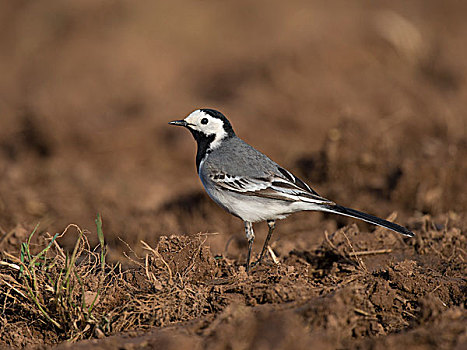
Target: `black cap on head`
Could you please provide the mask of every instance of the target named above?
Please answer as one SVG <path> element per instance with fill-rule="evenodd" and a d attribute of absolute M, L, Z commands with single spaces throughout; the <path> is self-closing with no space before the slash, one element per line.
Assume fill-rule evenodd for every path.
<path fill-rule="evenodd" d="M 199 110 L 213 117 L 219 119 L 223 121 L 224 129 L 228 135 L 228 136 L 232 136 L 236 134 L 235 133 L 231 124 L 227 118 L 220 112 L 216 110 L 212 109 L 203 108 Z"/>

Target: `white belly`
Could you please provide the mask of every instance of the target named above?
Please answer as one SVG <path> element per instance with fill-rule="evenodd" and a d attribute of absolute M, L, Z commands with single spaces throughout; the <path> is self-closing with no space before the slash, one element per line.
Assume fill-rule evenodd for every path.
<path fill-rule="evenodd" d="M 300 201 L 292 202 L 260 197 L 256 196 L 251 196 L 231 191 L 216 188 L 213 182 L 200 176 L 202 182 L 209 196 L 220 206 L 230 213 L 240 218 L 244 221 L 255 222 L 282 219 L 295 212 L 306 210 L 319 210 L 318 207 L 312 204 Z"/>

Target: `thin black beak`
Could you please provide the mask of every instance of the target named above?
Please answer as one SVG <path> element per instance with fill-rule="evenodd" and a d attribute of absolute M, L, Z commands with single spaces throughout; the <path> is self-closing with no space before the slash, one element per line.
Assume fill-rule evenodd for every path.
<path fill-rule="evenodd" d="M 188 123 L 184 120 L 174 120 L 176 121 L 172 121 L 167 124 L 178 126 L 182 126 L 187 127 L 188 125 Z"/>

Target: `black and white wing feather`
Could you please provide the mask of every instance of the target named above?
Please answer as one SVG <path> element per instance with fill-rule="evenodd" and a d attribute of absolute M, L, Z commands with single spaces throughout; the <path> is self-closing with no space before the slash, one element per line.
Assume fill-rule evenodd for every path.
<path fill-rule="evenodd" d="M 211 171 L 208 175 L 218 188 L 228 191 L 237 192 L 246 195 L 287 201 L 292 202 L 300 201 L 317 204 L 330 205 L 334 205 L 334 203 L 320 196 L 305 183 L 285 169 L 278 167 L 277 172 L 264 174 L 264 176 L 253 177 L 239 176 L 232 175 L 221 171 Z"/>

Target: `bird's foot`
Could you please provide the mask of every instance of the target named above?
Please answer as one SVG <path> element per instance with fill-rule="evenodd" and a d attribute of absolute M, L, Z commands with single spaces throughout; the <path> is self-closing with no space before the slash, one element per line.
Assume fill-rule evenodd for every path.
<path fill-rule="evenodd" d="M 247 262 L 246 269 L 246 273 L 249 274 L 253 269 L 257 268 L 259 264 L 263 263 L 262 259 L 259 259 L 254 262 L 251 262 L 249 265 Z"/>

